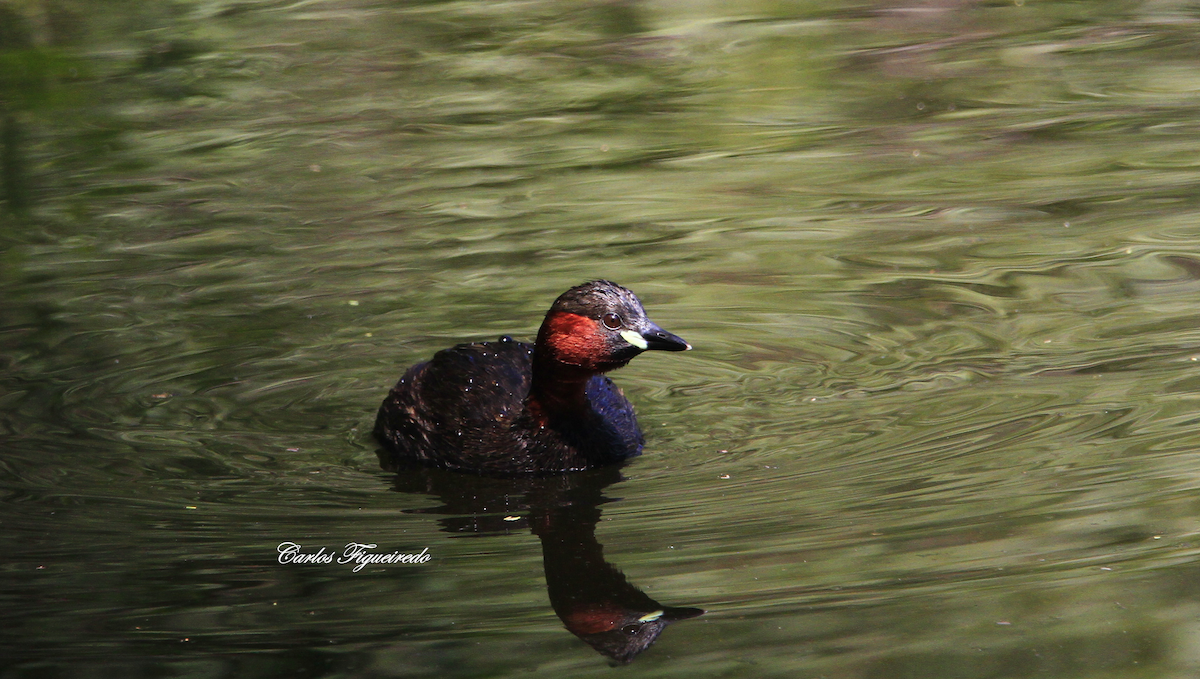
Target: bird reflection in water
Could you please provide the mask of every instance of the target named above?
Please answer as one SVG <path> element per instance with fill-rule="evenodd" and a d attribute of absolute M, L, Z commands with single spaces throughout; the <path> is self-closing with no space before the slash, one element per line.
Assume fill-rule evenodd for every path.
<path fill-rule="evenodd" d="M 413 512 L 440 515 L 441 530 L 451 533 L 481 535 L 510 533 L 515 528 L 528 526 L 541 542 L 545 575 L 551 606 L 568 630 L 605 656 L 619 663 L 628 663 L 655 641 L 668 624 L 703 614 L 702 608 L 664 606 L 633 586 L 617 568 L 603 559 L 603 548 L 594 534 L 604 502 L 603 489 L 623 479 L 618 468 L 610 466 L 585 472 L 547 477 L 503 479 L 474 476 L 437 469 L 406 465 L 398 469 L 393 486 L 400 492 L 434 495 L 443 504 Z"/>

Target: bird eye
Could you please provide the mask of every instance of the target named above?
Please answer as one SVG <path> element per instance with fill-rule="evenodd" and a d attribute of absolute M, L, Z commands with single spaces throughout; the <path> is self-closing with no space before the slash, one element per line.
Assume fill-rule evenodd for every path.
<path fill-rule="evenodd" d="M 610 312 L 603 315 L 602 320 L 605 327 L 611 330 L 615 330 L 623 326 L 623 322 L 620 316 L 615 313 Z"/>
<path fill-rule="evenodd" d="M 640 629 L 640 626 L 633 624 L 629 624 L 624 626 L 623 626 L 621 630 L 625 635 L 630 636 L 637 634 Z"/>

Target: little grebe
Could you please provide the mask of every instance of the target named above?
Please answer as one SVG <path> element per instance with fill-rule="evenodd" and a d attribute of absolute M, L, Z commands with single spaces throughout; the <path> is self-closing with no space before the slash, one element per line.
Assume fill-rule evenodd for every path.
<path fill-rule="evenodd" d="M 639 455 L 644 442 L 631 405 L 617 386 L 601 373 L 624 366 L 645 350 L 683 351 L 691 348 L 688 343 L 648 320 L 640 300 L 629 290 L 602 279 L 574 287 L 557 298 L 544 319 L 534 346 L 503 337 L 499 341 L 463 344 L 436 353 L 430 361 L 412 366 L 392 389 L 379 410 L 373 433 L 386 449 L 379 454 L 382 467 L 394 471 L 404 459 L 446 468 L 489 475 L 544 474 L 588 469 Z"/>

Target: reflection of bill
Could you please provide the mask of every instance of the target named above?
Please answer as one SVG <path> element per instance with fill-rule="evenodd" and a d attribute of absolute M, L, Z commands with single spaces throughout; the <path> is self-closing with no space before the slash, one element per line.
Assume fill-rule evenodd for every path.
<path fill-rule="evenodd" d="M 341 555 L 336 557 L 336 563 L 341 564 L 355 563 L 354 572 L 358 572 L 368 564 L 425 564 L 432 558 L 427 547 L 416 553 L 408 553 L 396 551 L 388 553 L 373 553 L 368 551 L 379 547 L 374 543 L 362 543 L 352 542 L 347 544 Z M 278 544 L 278 563 L 295 565 L 330 564 L 334 562 L 335 555 L 324 547 L 315 552 L 303 552 L 300 544 L 288 541 Z"/>

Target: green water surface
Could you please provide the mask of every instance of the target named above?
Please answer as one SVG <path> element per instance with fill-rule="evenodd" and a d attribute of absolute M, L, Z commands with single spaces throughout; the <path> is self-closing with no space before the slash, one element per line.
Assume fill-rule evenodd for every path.
<path fill-rule="evenodd" d="M 0 0 L 0 679 L 112 677 L 735 677 L 1169 679 L 1200 675 L 1200 275 L 1200 5 L 1186 0 L 955 0 L 769 1 Z M 686 354 L 650 353 L 613 375 L 638 408 L 647 451 L 606 488 L 595 537 L 607 561 L 652 599 L 708 612 L 671 625 L 654 645 L 621 670 L 567 631 L 548 601 L 542 549 L 527 501 L 501 487 L 458 504 L 379 469 L 369 431 L 380 400 L 405 367 L 459 341 L 533 336 L 550 301 L 569 286 L 603 276 L 636 290 L 654 320 L 696 347 Z M 339 551 L 350 541 L 432 556 L 427 564 L 279 564 L 278 544 Z"/>

